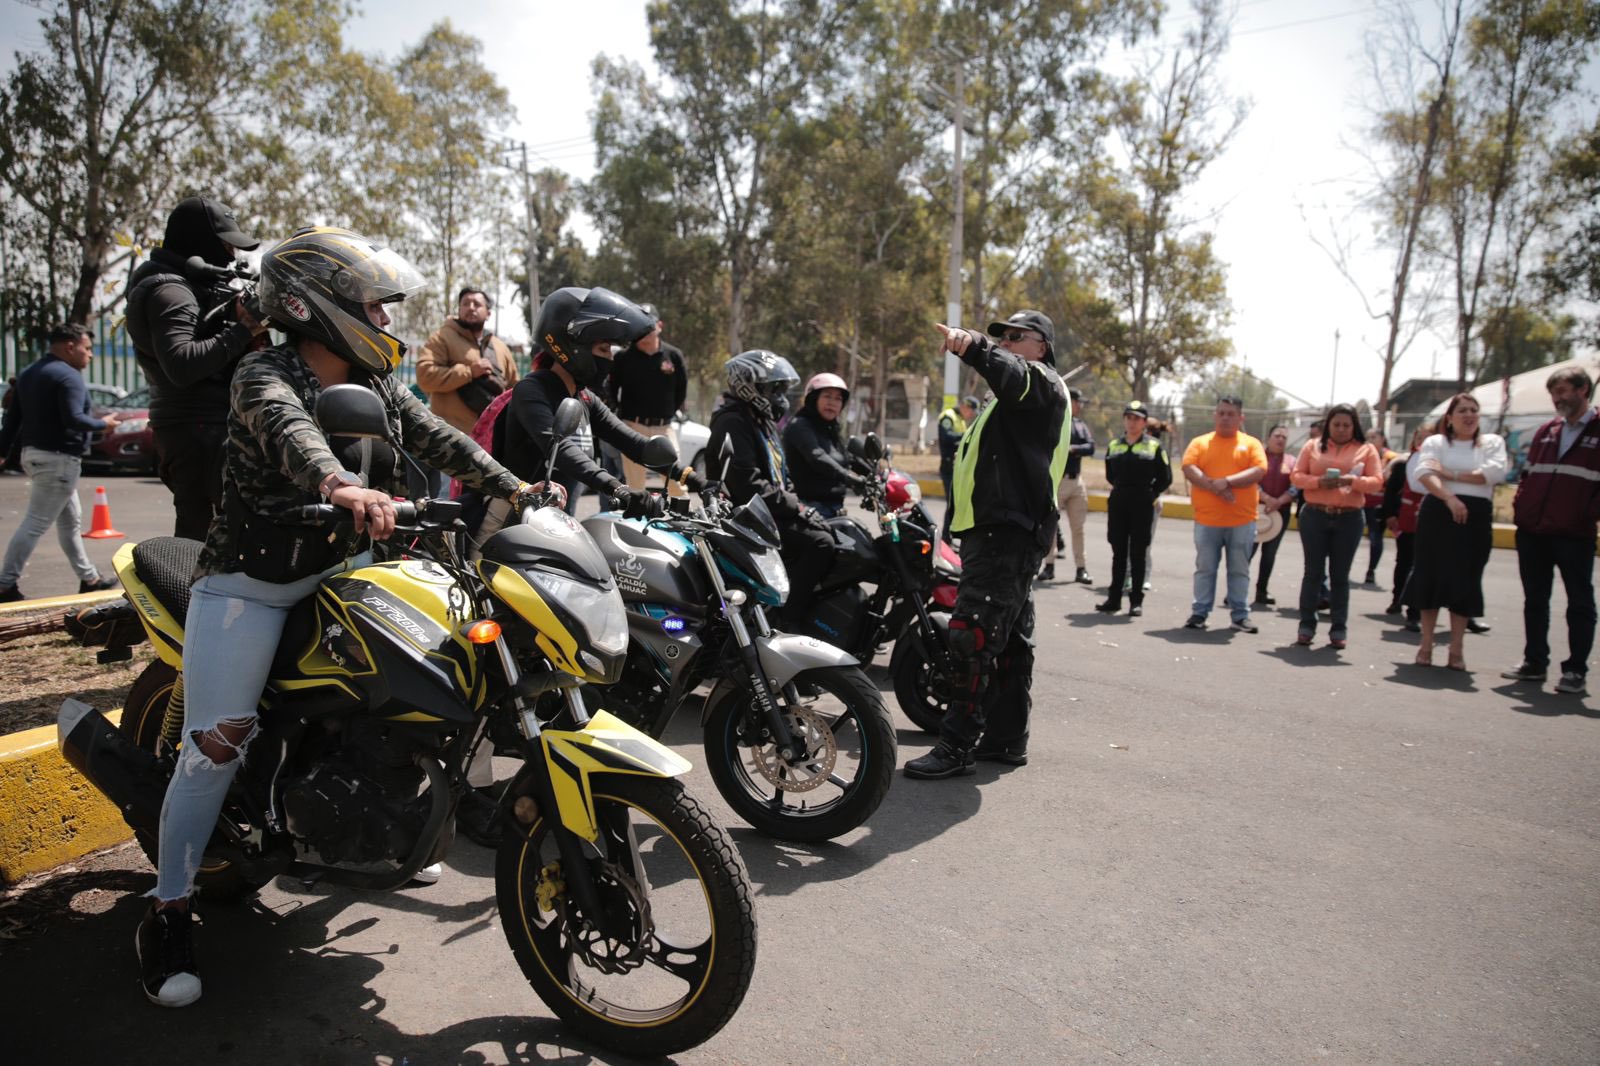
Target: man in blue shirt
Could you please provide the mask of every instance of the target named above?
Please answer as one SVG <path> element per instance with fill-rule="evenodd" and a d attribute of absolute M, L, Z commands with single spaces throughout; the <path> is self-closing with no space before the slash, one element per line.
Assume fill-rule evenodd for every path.
<path fill-rule="evenodd" d="M 92 357 L 92 339 L 88 329 L 76 323 L 53 327 L 48 334 L 49 354 L 21 371 L 16 384 L 16 403 L 10 406 L 0 430 L 0 458 L 7 454 L 14 440 L 21 445 L 21 466 L 31 479 L 28 509 L 11 539 L 0 568 L 0 603 L 25 599 L 18 587 L 21 573 L 41 536 L 54 524 L 63 551 L 80 579 L 79 593 L 114 587 L 115 578 L 102 578 L 86 554 L 80 538 L 81 512 L 77 484 L 89 433 L 109 431 L 119 423 L 115 415 L 93 418 L 82 372 Z"/>

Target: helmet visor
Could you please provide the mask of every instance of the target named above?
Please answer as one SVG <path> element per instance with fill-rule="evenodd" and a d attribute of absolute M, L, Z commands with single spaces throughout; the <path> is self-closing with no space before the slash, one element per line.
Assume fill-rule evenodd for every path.
<path fill-rule="evenodd" d="M 401 300 L 424 288 L 424 280 L 418 271 L 405 259 L 392 249 L 369 246 L 363 250 L 352 247 L 353 261 L 336 270 L 329 283 L 338 296 L 357 304 L 380 302 L 386 303 Z"/>

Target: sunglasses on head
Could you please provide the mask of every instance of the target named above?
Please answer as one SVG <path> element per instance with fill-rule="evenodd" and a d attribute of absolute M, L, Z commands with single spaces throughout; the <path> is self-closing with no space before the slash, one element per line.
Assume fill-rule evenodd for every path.
<path fill-rule="evenodd" d="M 1036 334 L 1024 331 L 1014 330 L 1004 331 L 1000 338 L 1006 342 L 1014 342 L 1026 340 L 1042 340 L 1042 338 Z"/>

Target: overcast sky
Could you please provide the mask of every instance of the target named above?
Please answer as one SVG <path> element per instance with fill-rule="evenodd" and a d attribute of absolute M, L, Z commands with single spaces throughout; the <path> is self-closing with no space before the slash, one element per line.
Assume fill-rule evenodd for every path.
<path fill-rule="evenodd" d="M 1237 361 L 1254 373 L 1270 378 L 1291 396 L 1312 403 L 1377 397 L 1385 325 L 1369 319 L 1357 295 L 1310 238 L 1327 233 L 1330 218 L 1353 235 L 1369 233 L 1371 220 L 1350 210 L 1369 167 L 1352 145 L 1359 143 L 1364 122 L 1362 103 L 1368 71 L 1362 37 L 1379 16 L 1376 0 L 1241 0 L 1233 27 L 1233 43 L 1221 69 L 1232 93 L 1250 98 L 1253 108 L 1229 150 L 1206 174 L 1189 205 L 1197 215 L 1215 211 L 1218 252 L 1227 266 Z M 444 17 L 484 42 L 487 65 L 508 89 L 518 117 L 511 134 L 528 142 L 540 160 L 586 180 L 594 169 L 589 113 L 593 99 L 589 63 L 600 52 L 651 63 L 643 0 L 483 0 L 464 6 L 433 0 L 390 0 L 355 20 L 345 32 L 348 45 L 393 56 Z M 1395 379 L 1453 375 L 1454 349 L 1444 340 L 1424 336 L 1401 362 Z M 36 11 L 14 0 L 0 0 L 0 37 L 7 53 L 39 44 Z M 1369 256 L 1358 264 L 1365 289 L 1380 306 L 1391 268 L 1388 256 Z M 1174 5 L 1164 30 L 1172 38 L 1192 19 L 1184 5 Z M 1414 0 L 1419 11 L 1433 11 L 1431 0 Z M 1586 85 L 1600 87 L 1593 64 Z M 1335 330 L 1340 334 L 1335 378 Z"/>

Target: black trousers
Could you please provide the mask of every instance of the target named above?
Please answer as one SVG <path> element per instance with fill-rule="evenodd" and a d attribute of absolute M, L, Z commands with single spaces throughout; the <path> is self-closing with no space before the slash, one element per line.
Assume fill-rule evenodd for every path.
<path fill-rule="evenodd" d="M 193 424 L 156 427 L 153 432 L 158 476 L 173 494 L 175 514 L 174 536 L 204 541 L 213 516 L 220 511 L 222 500 L 222 475 L 227 432 L 224 424 Z"/>
<path fill-rule="evenodd" d="M 968 751 L 982 738 L 985 747 L 1025 749 L 1029 734 L 1034 626 L 1033 579 L 1048 549 L 1040 546 L 1034 533 L 1014 525 L 993 524 L 966 530 L 961 541 L 962 574 L 951 624 L 951 648 L 957 657 L 950 701 L 940 729 L 942 741 L 958 751 Z"/>
<path fill-rule="evenodd" d="M 1143 586 L 1147 572 L 1148 549 L 1153 535 L 1153 524 L 1150 518 L 1152 504 L 1144 492 L 1119 494 L 1114 489 L 1107 503 L 1107 538 L 1112 550 L 1112 565 L 1108 601 L 1120 605 L 1124 582 L 1128 577 L 1130 562 L 1132 571 L 1129 598 L 1130 604 L 1141 605 L 1144 597 Z"/>
<path fill-rule="evenodd" d="M 1563 671 L 1586 675 L 1588 658 L 1593 646 L 1597 615 L 1593 585 L 1595 546 L 1592 538 L 1572 538 L 1525 533 L 1519 529 L 1516 535 L 1519 571 L 1524 592 L 1525 662 L 1536 667 L 1548 666 L 1551 651 L 1548 639 L 1550 604 L 1554 573 L 1559 570 L 1567 599 L 1566 620 L 1568 629 L 1569 657 L 1560 665 Z"/>
<path fill-rule="evenodd" d="M 831 565 L 836 543 L 829 533 L 798 522 L 780 529 L 781 543 L 780 551 L 790 582 L 790 593 L 784 611 L 797 619 L 815 598 L 818 586 Z"/>

